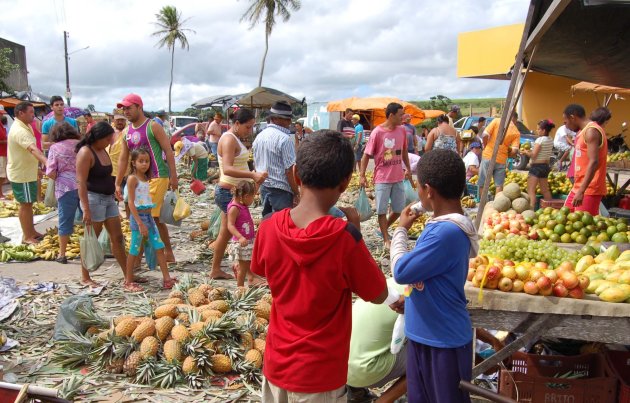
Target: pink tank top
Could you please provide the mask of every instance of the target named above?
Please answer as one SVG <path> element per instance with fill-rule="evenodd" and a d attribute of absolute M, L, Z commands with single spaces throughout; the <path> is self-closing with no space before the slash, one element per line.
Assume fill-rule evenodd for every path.
<path fill-rule="evenodd" d="M 248 207 L 243 205 L 238 204 L 231 200 L 227 208 L 228 212 L 233 205 L 239 209 L 239 213 L 235 222 L 235 226 L 241 235 L 248 240 L 252 240 L 255 236 L 254 227 L 254 223 L 250 212 Z M 238 241 L 238 238 L 232 236 L 232 240 Z"/>

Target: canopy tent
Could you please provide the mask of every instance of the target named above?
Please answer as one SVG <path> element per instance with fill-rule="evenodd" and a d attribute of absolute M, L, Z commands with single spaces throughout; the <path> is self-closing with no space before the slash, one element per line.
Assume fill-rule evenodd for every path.
<path fill-rule="evenodd" d="M 0 105 L 1 105 L 6 108 L 13 108 L 19 103 L 24 101 L 24 100 L 17 98 L 12 97 L 8 97 L 6 98 L 0 98 Z M 46 107 L 47 105 L 46 103 L 30 101 L 34 106 L 35 108 L 42 107 Z"/>
<path fill-rule="evenodd" d="M 430 110 L 424 109 L 421 111 L 423 111 L 425 115 L 425 119 L 432 119 L 442 115 L 447 113 L 446 112 L 441 110 Z"/>
<path fill-rule="evenodd" d="M 386 121 L 385 110 L 388 104 L 394 102 L 402 105 L 405 113 L 410 114 L 412 118 L 411 122 L 414 126 L 421 123 L 425 120 L 425 115 L 424 111 L 415 105 L 393 97 L 381 97 L 363 98 L 352 97 L 350 98 L 329 102 L 327 108 L 328 112 L 342 112 L 349 108 L 355 111 L 372 111 L 372 125 L 375 126 Z"/>
<path fill-rule="evenodd" d="M 197 109 L 201 109 L 213 107 L 220 107 L 224 110 L 226 110 L 231 106 L 236 104 L 238 99 L 245 94 L 240 94 L 236 95 L 216 95 L 208 97 L 203 98 L 193 103 L 191 106 Z"/>
<path fill-rule="evenodd" d="M 275 89 L 264 87 L 258 87 L 246 94 L 228 95 L 219 95 L 202 98 L 191 105 L 195 108 L 200 109 L 212 107 L 220 107 L 225 110 L 234 105 L 238 105 L 243 107 L 258 108 L 270 108 L 276 102 L 281 101 L 285 101 L 291 104 L 304 102 L 295 98 L 290 95 Z"/>
<path fill-rule="evenodd" d="M 571 87 L 571 92 L 573 96 L 577 92 L 582 92 L 593 93 L 596 97 L 599 105 L 607 107 L 610 102 L 613 98 L 618 98 L 622 96 L 630 96 L 630 89 L 601 85 L 588 82 L 581 82 L 572 86 Z M 599 100 L 598 94 L 603 94 L 604 96 L 603 103 Z"/>

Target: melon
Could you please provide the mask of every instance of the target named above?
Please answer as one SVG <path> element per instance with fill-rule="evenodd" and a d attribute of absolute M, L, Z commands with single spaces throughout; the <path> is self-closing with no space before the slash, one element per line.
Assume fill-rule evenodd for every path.
<path fill-rule="evenodd" d="M 493 202 L 493 208 L 500 212 L 506 212 L 509 210 L 511 206 L 511 202 L 509 198 L 503 195 L 498 195 L 496 196 Z"/>
<path fill-rule="evenodd" d="M 531 200 L 528 194 L 524 192 L 521 192 L 521 196 L 520 197 L 524 198 L 529 202 L 531 202 Z"/>
<path fill-rule="evenodd" d="M 534 211 L 529 209 L 524 211 L 520 214 L 522 214 L 523 218 L 528 219 L 535 219 L 536 217 L 536 215 Z"/>
<path fill-rule="evenodd" d="M 512 207 L 517 213 L 521 213 L 527 210 L 531 207 L 528 201 L 524 198 L 518 198 L 513 201 L 512 202 Z"/>
<path fill-rule="evenodd" d="M 514 200 L 521 197 L 521 191 L 520 186 L 516 183 L 513 182 L 508 184 L 503 188 L 503 194 L 511 200 Z"/>

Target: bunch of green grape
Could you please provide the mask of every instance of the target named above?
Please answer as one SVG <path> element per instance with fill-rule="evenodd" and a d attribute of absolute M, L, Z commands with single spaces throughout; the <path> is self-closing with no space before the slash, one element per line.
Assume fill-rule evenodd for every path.
<path fill-rule="evenodd" d="M 551 268 L 555 268 L 565 261 L 570 261 L 575 264 L 582 255 L 576 251 L 568 251 L 555 245 L 551 241 L 547 240 L 535 241 L 515 236 L 500 240 L 480 240 L 480 253 L 517 262 L 546 262 Z"/>

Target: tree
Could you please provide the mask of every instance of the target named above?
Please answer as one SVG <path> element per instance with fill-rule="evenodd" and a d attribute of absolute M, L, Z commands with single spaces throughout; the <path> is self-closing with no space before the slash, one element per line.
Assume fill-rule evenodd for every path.
<path fill-rule="evenodd" d="M 15 64 L 10 61 L 10 56 L 13 51 L 9 48 L 0 49 L 0 92 L 12 93 L 13 89 L 7 84 L 5 80 L 10 74 L 10 73 L 19 68 L 19 65 Z"/>
<path fill-rule="evenodd" d="M 96 112 L 95 106 L 92 104 L 88 104 L 87 109 L 90 112 Z"/>
<path fill-rule="evenodd" d="M 189 43 L 185 32 L 190 32 L 195 33 L 195 31 L 182 27 L 190 19 L 181 20 L 181 13 L 177 11 L 176 7 L 172 6 L 164 6 L 156 16 L 157 20 L 155 24 L 159 29 L 151 35 L 161 37 L 156 45 L 160 48 L 167 47 L 171 52 L 171 66 L 169 90 L 169 116 L 171 113 L 171 99 L 173 79 L 175 46 L 179 43 L 182 49 L 189 50 Z"/>
<path fill-rule="evenodd" d="M 288 21 L 291 16 L 290 10 L 296 11 L 300 9 L 302 3 L 298 0 L 250 0 L 251 4 L 241 18 L 241 21 L 246 20 L 250 22 L 250 30 L 260 21 L 264 21 L 265 25 L 265 49 L 262 60 L 258 84 L 259 88 L 262 83 L 262 79 L 264 72 L 265 63 L 268 51 L 269 38 L 276 23 L 275 16 L 281 17 L 284 22 Z"/>

